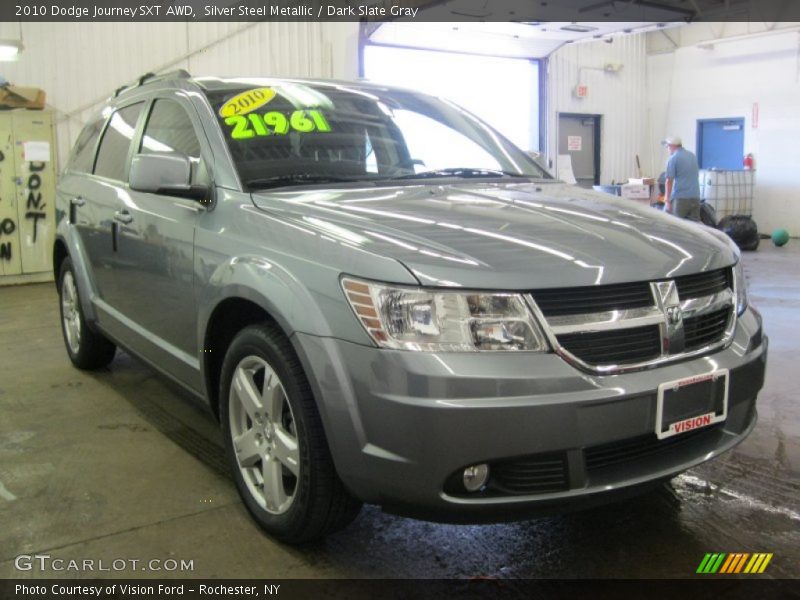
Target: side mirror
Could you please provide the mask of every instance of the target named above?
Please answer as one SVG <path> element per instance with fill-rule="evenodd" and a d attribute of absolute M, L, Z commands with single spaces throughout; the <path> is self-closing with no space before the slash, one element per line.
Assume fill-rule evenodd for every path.
<path fill-rule="evenodd" d="M 183 197 L 204 201 L 208 195 L 208 188 L 204 186 L 192 186 L 191 181 L 191 163 L 187 156 L 180 154 L 138 154 L 133 157 L 129 179 L 131 188 L 138 191 Z"/>

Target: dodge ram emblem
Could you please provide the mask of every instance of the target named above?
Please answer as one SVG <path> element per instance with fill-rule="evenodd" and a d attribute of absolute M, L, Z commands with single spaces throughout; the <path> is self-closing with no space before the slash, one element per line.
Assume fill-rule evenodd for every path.
<path fill-rule="evenodd" d="M 666 317 L 669 324 L 673 326 L 676 326 L 682 322 L 683 316 L 683 312 L 680 306 L 670 306 L 666 308 Z"/>

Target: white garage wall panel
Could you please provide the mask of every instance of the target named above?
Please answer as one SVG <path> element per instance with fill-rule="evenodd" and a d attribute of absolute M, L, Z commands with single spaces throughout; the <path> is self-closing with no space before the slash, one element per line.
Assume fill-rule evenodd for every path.
<path fill-rule="evenodd" d="M 557 153 L 557 111 L 571 113 L 602 114 L 601 145 L 601 183 L 620 182 L 636 176 L 635 155 L 647 151 L 645 136 L 646 34 L 615 36 L 613 43 L 593 42 L 570 44 L 556 51 L 548 60 L 548 155 L 555 160 Z M 574 97 L 574 90 L 578 82 L 589 86 L 588 98 Z M 606 72 L 603 67 L 608 64 L 623 65 L 619 72 Z"/>
<path fill-rule="evenodd" d="M 653 137 L 668 132 L 681 136 L 686 146 L 695 151 L 697 120 L 705 118 L 745 117 L 745 151 L 755 154 L 757 172 L 753 215 L 761 232 L 769 232 L 776 227 L 787 227 L 792 235 L 800 235 L 800 185 L 798 175 L 798 160 L 800 156 L 800 34 L 795 31 L 715 44 L 710 50 L 693 45 L 679 48 L 672 52 L 648 57 L 648 102 L 651 107 L 650 123 Z M 753 127 L 753 103 L 759 104 L 757 129 Z M 666 160 L 666 154 L 659 153 L 660 160 Z"/>
<path fill-rule="evenodd" d="M 246 23 L 23 23 L 24 52 L 16 62 L 0 63 L 0 74 L 16 85 L 42 87 L 47 93 L 47 101 L 56 113 L 59 167 L 63 165 L 73 143 L 91 110 L 99 106 L 115 88 L 149 71 L 162 71 L 185 68 L 195 75 L 240 76 L 244 75 L 313 77 L 343 79 L 354 79 L 357 75 L 358 23 L 327 24 L 258 22 Z M 1 23 L 0 38 L 19 39 L 19 26 L 15 23 Z"/>

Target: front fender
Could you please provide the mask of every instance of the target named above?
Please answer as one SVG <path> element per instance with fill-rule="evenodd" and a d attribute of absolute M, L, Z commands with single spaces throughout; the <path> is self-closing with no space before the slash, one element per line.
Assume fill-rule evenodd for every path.
<path fill-rule="evenodd" d="M 199 329 L 203 330 L 215 307 L 225 299 L 238 297 L 252 301 L 270 314 L 290 338 L 295 333 L 305 333 L 319 337 L 334 337 L 365 345 L 373 344 L 348 305 L 340 284 L 341 274 L 349 274 L 367 278 L 413 284 L 418 282 L 403 265 L 394 259 L 381 256 L 324 235 L 310 227 L 300 227 L 287 221 L 285 215 L 277 215 L 255 208 L 249 198 L 223 191 L 217 209 L 205 215 L 195 237 L 195 271 Z M 198 331 L 199 348 L 203 347 L 204 331 Z"/>
<path fill-rule="evenodd" d="M 331 336 L 331 330 L 317 303 L 310 291 L 281 266 L 257 256 L 246 255 L 234 257 L 217 266 L 198 299 L 198 322 L 202 324 L 198 333 L 198 348 L 203 348 L 208 323 L 213 312 L 220 303 L 230 298 L 238 298 L 250 301 L 265 310 L 280 326 L 288 337 L 296 331 L 313 331 L 325 337 Z"/>

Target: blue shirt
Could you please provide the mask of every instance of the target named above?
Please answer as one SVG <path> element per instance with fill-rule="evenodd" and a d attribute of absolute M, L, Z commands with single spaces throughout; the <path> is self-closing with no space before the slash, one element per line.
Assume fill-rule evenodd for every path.
<path fill-rule="evenodd" d="M 699 178 L 699 171 L 696 156 L 691 152 L 680 147 L 669 157 L 666 167 L 666 178 L 673 178 L 673 183 L 671 196 L 671 200 L 684 198 L 691 199 L 700 199 Z"/>

